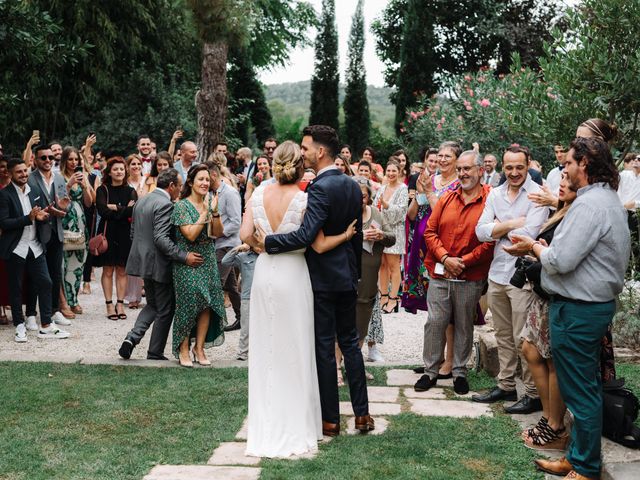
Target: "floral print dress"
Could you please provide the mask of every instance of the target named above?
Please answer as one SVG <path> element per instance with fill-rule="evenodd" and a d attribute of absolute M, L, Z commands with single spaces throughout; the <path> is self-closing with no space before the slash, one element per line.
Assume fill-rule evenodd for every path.
<path fill-rule="evenodd" d="M 73 307 L 78 305 L 78 294 L 82 280 L 82 276 L 87 255 L 87 248 L 78 250 L 64 251 L 63 260 L 63 286 L 66 299 L 69 306 Z M 83 205 L 83 188 L 78 185 L 74 185 L 69 194 L 71 203 L 66 215 L 62 219 L 62 225 L 64 230 L 85 234 L 85 239 L 88 238 L 88 233 L 86 221 L 85 212 Z"/>
<path fill-rule="evenodd" d="M 172 222 L 176 229 L 176 243 L 184 251 L 199 253 L 204 258 L 204 262 L 201 266 L 194 268 L 181 263 L 175 262 L 173 268 L 173 279 L 176 296 L 176 308 L 173 327 L 173 353 L 177 359 L 180 343 L 186 338 L 195 339 L 197 318 L 204 309 L 210 309 L 210 321 L 205 340 L 205 348 L 221 345 L 224 341 L 224 328 L 227 324 L 223 292 L 216 259 L 215 241 L 207 236 L 207 227 L 203 228 L 200 234 L 193 243 L 182 235 L 179 226 L 195 224 L 200 216 L 199 212 L 189 200 L 185 198 L 176 203 L 173 213 Z"/>

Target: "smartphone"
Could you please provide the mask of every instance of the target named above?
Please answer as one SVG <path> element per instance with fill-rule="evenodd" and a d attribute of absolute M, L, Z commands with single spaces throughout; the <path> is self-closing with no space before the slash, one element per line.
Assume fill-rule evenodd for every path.
<path fill-rule="evenodd" d="M 435 264 L 434 273 L 437 275 L 444 275 L 445 273 L 445 269 L 443 264 L 441 263 L 437 263 Z"/>
<path fill-rule="evenodd" d="M 179 126 L 176 126 L 176 131 L 183 131 L 183 127 L 181 125 L 177 125 Z"/>
<path fill-rule="evenodd" d="M 82 165 L 79 165 L 75 167 L 74 172 L 75 173 L 83 173 L 83 169 Z"/>
<path fill-rule="evenodd" d="M 40 131 L 38 130 L 33 130 L 32 135 L 33 136 L 38 136 L 40 135 Z"/>
<path fill-rule="evenodd" d="M 89 136 L 95 136 L 96 134 L 94 131 L 90 131 L 89 134 Z"/>

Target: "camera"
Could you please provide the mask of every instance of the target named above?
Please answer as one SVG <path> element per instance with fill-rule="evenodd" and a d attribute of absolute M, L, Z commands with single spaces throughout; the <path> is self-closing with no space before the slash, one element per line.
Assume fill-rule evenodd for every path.
<path fill-rule="evenodd" d="M 521 257 L 517 259 L 515 264 L 516 270 L 510 280 L 510 284 L 518 288 L 523 288 L 527 280 L 527 270 L 535 263 L 525 258 Z"/>

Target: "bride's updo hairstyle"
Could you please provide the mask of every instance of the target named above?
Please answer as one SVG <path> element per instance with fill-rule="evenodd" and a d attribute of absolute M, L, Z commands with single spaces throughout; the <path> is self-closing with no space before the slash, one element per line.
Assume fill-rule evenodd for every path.
<path fill-rule="evenodd" d="M 275 178 L 279 184 L 292 184 L 299 180 L 302 176 L 304 169 L 303 161 L 300 148 L 297 144 L 291 141 L 285 141 L 276 148 L 273 154 L 273 158 L 272 171 Z"/>

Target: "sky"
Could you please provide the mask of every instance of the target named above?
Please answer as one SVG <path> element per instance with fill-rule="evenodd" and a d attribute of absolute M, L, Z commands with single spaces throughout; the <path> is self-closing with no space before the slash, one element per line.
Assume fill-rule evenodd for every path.
<path fill-rule="evenodd" d="M 307 48 L 299 48 L 292 51 L 289 62 L 285 67 L 281 67 L 268 71 L 261 72 L 260 79 L 266 85 L 309 80 L 313 72 L 314 50 L 313 45 Z M 364 60 L 366 71 L 367 84 L 378 86 L 384 86 L 383 74 L 384 66 L 376 55 L 374 37 L 370 30 L 370 26 L 373 20 L 378 17 L 387 5 L 388 0 L 365 0 L 364 10 L 365 22 L 365 45 Z M 347 64 L 347 45 L 353 14 L 357 4 L 357 0 L 337 0 L 336 5 L 336 22 L 338 31 L 340 68 L 341 82 L 343 82 Z M 321 8 L 322 0 L 308 0 L 314 7 L 319 14 Z M 316 30 L 309 31 L 309 37 L 313 40 L 316 35 Z"/>

